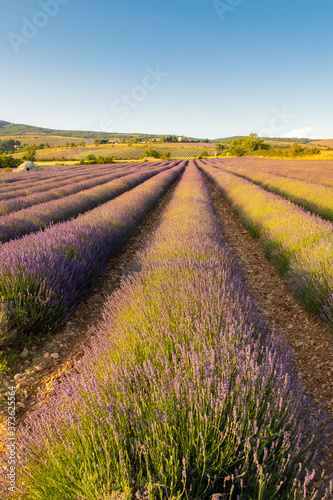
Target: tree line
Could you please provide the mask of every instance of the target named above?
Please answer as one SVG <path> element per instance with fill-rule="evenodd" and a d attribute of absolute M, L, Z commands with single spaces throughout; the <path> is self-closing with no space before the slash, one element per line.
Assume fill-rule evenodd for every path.
<path fill-rule="evenodd" d="M 308 155 L 313 155 L 320 154 L 321 150 L 317 147 L 309 148 L 311 147 L 304 147 L 300 144 L 296 142 L 290 146 L 286 146 L 283 148 L 277 148 L 268 143 L 266 143 L 264 139 L 258 137 L 257 134 L 252 133 L 248 136 L 235 138 L 230 144 L 223 142 L 216 143 L 215 148 L 215 152 L 217 156 L 235 156 L 239 157 L 246 156 L 277 156 L 282 158 L 285 157 L 298 157 Z"/>

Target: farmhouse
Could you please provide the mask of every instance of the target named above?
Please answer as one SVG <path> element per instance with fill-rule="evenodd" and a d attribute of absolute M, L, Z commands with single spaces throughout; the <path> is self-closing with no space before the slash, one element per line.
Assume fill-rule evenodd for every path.
<path fill-rule="evenodd" d="M 40 170 L 40 167 L 38 165 L 31 161 L 25 161 L 25 162 L 18 166 L 17 170 L 15 171 L 29 171 L 31 170 L 36 171 Z"/>

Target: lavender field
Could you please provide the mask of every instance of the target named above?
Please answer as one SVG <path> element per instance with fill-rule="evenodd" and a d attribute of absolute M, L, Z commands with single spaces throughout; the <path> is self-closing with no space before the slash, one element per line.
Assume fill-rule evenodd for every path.
<path fill-rule="evenodd" d="M 44 330 L 54 327 L 68 318 L 81 298 L 88 292 L 91 285 L 103 270 L 110 257 L 118 251 L 150 208 L 156 203 L 163 192 L 175 179 L 184 167 L 184 162 L 176 166 L 176 162 L 148 170 L 138 169 L 138 174 L 129 174 L 98 187 L 54 202 L 42 203 L 24 211 L 23 216 L 3 216 L 3 234 L 7 231 L 5 238 L 13 240 L 1 246 L 0 261 L 0 293 L 3 300 L 8 305 L 2 321 L 10 324 L 10 328 L 3 328 L 1 341 L 13 340 L 13 335 L 19 335 L 26 331 Z M 47 224 L 67 220 L 75 215 L 77 218 L 46 227 Z M 41 226 L 45 231 L 37 231 Z"/>
<path fill-rule="evenodd" d="M 263 181 L 256 181 L 264 186 L 262 187 L 244 178 L 244 168 L 238 159 L 237 176 L 235 166 L 230 167 L 228 161 L 207 161 L 198 163 L 200 168 L 210 177 L 230 203 L 245 225 L 253 235 L 259 238 L 267 255 L 276 265 L 281 275 L 287 280 L 295 295 L 308 310 L 322 319 L 333 329 L 333 270 L 332 266 L 333 254 L 333 224 L 317 215 L 321 213 L 330 218 L 332 202 L 332 188 L 307 184 L 303 181 L 284 182 L 283 188 L 276 187 L 269 189 L 287 196 L 287 200 L 264 189 L 267 184 Z M 263 178 L 255 169 L 248 175 L 252 180 Z M 279 186 L 282 182 L 277 182 L 274 175 L 270 185 Z M 311 213 L 300 207 L 312 208 Z M 298 204 L 290 203 L 288 199 L 296 200 Z M 327 179 L 333 174 L 328 172 Z M 241 177 L 239 171 L 243 172 Z"/>
<path fill-rule="evenodd" d="M 333 475 L 325 469 L 333 436 L 331 418 L 305 390 L 300 380 L 293 352 L 282 335 L 276 335 L 248 289 L 245 272 L 226 239 L 207 185 L 210 179 L 253 236 L 259 238 L 267 256 L 273 262 L 300 302 L 312 313 L 333 328 L 332 224 L 321 210 L 330 210 L 329 174 L 325 165 L 318 169 L 318 183 L 307 192 L 308 180 L 297 178 L 295 165 L 289 171 L 291 182 L 286 184 L 286 166 L 273 174 L 274 164 L 258 162 L 257 171 L 248 159 L 198 160 L 74 168 L 62 167 L 57 174 L 45 171 L 11 179 L 0 186 L 0 294 L 2 302 L 0 344 L 12 346 L 29 335 L 51 334 L 68 321 L 116 254 L 122 250 L 166 192 L 173 194 L 147 243 L 135 256 L 130 273 L 122 278 L 119 288 L 106 299 L 98 325 L 90 330 L 91 340 L 77 369 L 67 374 L 48 399 L 37 405 L 20 426 L 17 444 L 17 483 L 15 493 L 8 491 L 6 450 L 0 447 L 1 497 L 37 500 L 182 499 L 201 500 L 316 500 L 333 498 Z"/>
<path fill-rule="evenodd" d="M 11 207 L 15 204 L 19 206 L 22 200 L 27 207 L 0 219 L 0 242 L 4 243 L 27 234 L 39 231 L 53 224 L 71 219 L 90 210 L 132 188 L 154 175 L 169 167 L 164 166 L 147 169 L 140 167 L 128 168 L 91 180 L 68 186 L 66 192 L 58 190 L 56 193 L 48 191 L 41 193 L 37 196 L 14 199 Z"/>
<path fill-rule="evenodd" d="M 260 172 L 274 175 L 278 174 L 289 179 L 297 179 L 301 181 L 318 184 L 331 187 L 333 186 L 333 181 L 332 160 L 282 160 L 245 157 L 246 158 L 211 159 L 206 161 L 220 168 L 225 168 L 236 173 L 242 174 L 250 171 L 258 173 Z"/>
<path fill-rule="evenodd" d="M 320 216 L 326 220 L 333 221 L 333 173 L 332 169 L 318 168 L 315 163 L 312 167 L 312 173 L 306 170 L 301 170 L 297 172 L 295 169 L 286 167 L 282 169 L 280 165 L 276 165 L 275 169 L 270 165 L 265 168 L 265 164 L 254 167 L 244 162 L 244 164 L 230 165 L 227 162 L 226 170 L 242 177 L 261 186 L 268 191 L 272 192 L 286 198 L 305 209 Z M 300 179 L 296 177 L 298 172 L 303 173 L 304 179 Z M 222 169 L 224 164 L 221 164 Z"/>

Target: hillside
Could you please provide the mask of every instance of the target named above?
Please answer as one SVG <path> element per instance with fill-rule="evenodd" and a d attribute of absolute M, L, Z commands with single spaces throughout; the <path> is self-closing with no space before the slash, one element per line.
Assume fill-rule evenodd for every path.
<path fill-rule="evenodd" d="M 129 134 L 100 132 L 96 131 L 68 130 L 62 130 L 39 127 L 23 124 L 16 124 L 0 120 L 0 136 L 4 137 L 7 136 L 29 136 L 33 135 L 44 136 L 54 136 L 70 138 L 91 139 L 107 139 L 114 138 L 121 139 L 128 141 L 129 139 L 139 137 L 143 139 L 158 137 L 158 135 L 152 134 L 141 134 L 137 133 Z"/>
<path fill-rule="evenodd" d="M 324 140 L 312 140 L 310 144 L 314 146 L 329 147 L 333 147 L 333 139 L 326 139 Z"/>
<path fill-rule="evenodd" d="M 33 135 L 35 139 L 50 137 L 58 137 L 84 139 L 89 140 L 100 139 L 118 139 L 126 142 L 133 138 L 138 138 L 142 140 L 154 139 L 161 136 L 157 134 L 129 133 L 112 133 L 96 131 L 72 130 L 48 129 L 50 128 L 39 127 L 23 124 L 15 124 L 4 120 L 0 120 L 0 137 L 16 137 L 25 138 L 31 141 Z M 333 140 L 327 139 L 328 140 L 317 139 L 315 140 L 307 138 L 294 138 L 264 137 L 266 142 L 278 142 L 291 143 L 296 142 L 300 144 L 316 144 L 324 146 L 333 144 Z M 221 142 L 230 142 L 242 136 L 231 136 L 229 137 L 219 138 L 211 140 L 210 143 Z M 201 138 L 194 138 L 188 137 L 189 140 L 200 143 L 205 139 Z"/>
<path fill-rule="evenodd" d="M 136 160 L 140 159 L 145 150 L 153 148 L 163 156 L 166 152 L 173 159 L 195 158 L 202 155 L 215 156 L 215 146 L 217 141 L 229 145 L 235 139 L 242 136 L 236 136 L 221 138 L 214 140 L 200 139 L 185 137 L 185 141 L 177 142 L 178 136 L 164 137 L 154 134 L 139 134 L 111 133 L 91 131 L 49 129 L 22 124 L 16 124 L 1 120 L 0 125 L 0 140 L 16 139 L 21 143 L 21 147 L 12 151 L 14 159 L 22 159 L 26 153 L 28 147 L 36 146 L 35 157 L 38 162 L 70 162 L 87 161 L 88 155 L 92 156 L 91 160 L 113 157 L 117 160 Z M 333 140 L 317 141 L 309 139 L 264 138 L 264 142 L 270 144 L 273 150 L 287 150 L 295 141 L 307 148 L 312 148 L 318 144 L 321 154 L 330 154 L 329 146 Z M 176 141 L 169 143 L 170 139 Z M 103 144 L 96 142 L 101 140 Z"/>

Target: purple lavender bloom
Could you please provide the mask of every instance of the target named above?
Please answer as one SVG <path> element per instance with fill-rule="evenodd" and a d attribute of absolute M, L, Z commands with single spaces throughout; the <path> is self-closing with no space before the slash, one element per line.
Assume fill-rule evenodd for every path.
<path fill-rule="evenodd" d="M 21 428 L 18 453 L 20 465 L 18 473 L 26 482 L 26 498 L 62 500 L 70 491 L 73 498 L 102 498 L 116 491 L 132 494 L 143 491 L 152 498 L 196 498 L 210 500 L 212 496 L 235 499 L 306 499 L 307 494 L 328 500 L 332 486 L 316 491 L 312 484 L 322 476 L 320 462 L 325 459 L 333 434 L 326 415 L 305 395 L 295 367 L 292 353 L 282 338 L 277 340 L 248 292 L 241 267 L 226 243 L 204 181 L 194 162 L 190 162 L 148 247 L 138 254 L 140 270 L 124 280 L 121 287 L 107 302 L 101 322 L 76 374 L 67 375 L 51 399 L 30 416 Z"/>
<path fill-rule="evenodd" d="M 33 331 L 37 329 L 47 329 L 65 321 L 72 313 L 77 304 L 89 291 L 92 284 L 105 268 L 111 256 L 119 250 L 129 236 L 133 234 L 141 221 L 158 200 L 161 195 L 182 171 L 184 163 L 173 168 L 174 162 L 167 166 L 150 172 L 144 171 L 138 174 L 132 174 L 122 181 L 117 193 L 117 187 L 113 192 L 109 186 L 107 197 L 112 198 L 127 189 L 131 190 L 73 220 L 52 226 L 44 231 L 26 236 L 3 245 L 0 249 L 0 294 L 9 303 L 14 315 L 18 331 Z"/>

